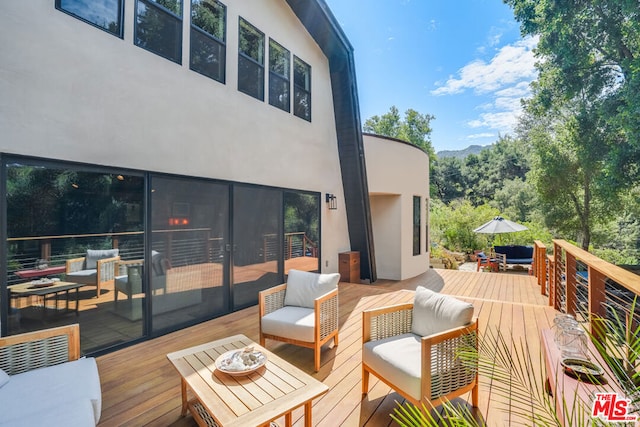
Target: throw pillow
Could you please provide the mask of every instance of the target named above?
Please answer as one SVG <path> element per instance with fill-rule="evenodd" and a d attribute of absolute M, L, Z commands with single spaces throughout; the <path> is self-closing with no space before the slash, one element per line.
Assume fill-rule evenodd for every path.
<path fill-rule="evenodd" d="M 473 305 L 469 303 L 461 301 L 453 297 L 434 292 L 419 285 L 415 292 L 413 312 L 412 332 L 421 336 L 427 336 L 445 331 L 449 329 L 466 325 L 471 322 L 474 310 Z"/>
<path fill-rule="evenodd" d="M 294 270 L 289 271 L 284 303 L 287 306 L 294 306 L 310 308 L 314 308 L 314 300 L 336 288 L 340 278 L 340 273 L 324 274 L 320 274 Z"/>
<path fill-rule="evenodd" d="M 4 370 L 0 369 L 0 388 L 9 382 L 10 378 L 10 377 Z"/>
<path fill-rule="evenodd" d="M 119 252 L 119 249 L 103 250 L 95 250 L 87 249 L 86 258 L 86 262 L 85 269 L 97 269 L 97 261 L 103 259 L 110 258 L 118 256 Z"/>

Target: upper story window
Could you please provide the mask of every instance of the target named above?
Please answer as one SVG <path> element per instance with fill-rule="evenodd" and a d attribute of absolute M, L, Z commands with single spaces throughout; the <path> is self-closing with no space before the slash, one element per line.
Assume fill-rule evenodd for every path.
<path fill-rule="evenodd" d="M 182 49 L 182 15 L 183 5 L 182 0 L 137 0 L 136 7 L 135 44 L 157 54 L 177 63 L 181 63 Z"/>
<path fill-rule="evenodd" d="M 190 69 L 223 83 L 225 82 L 226 57 L 226 6 L 217 0 L 191 0 L 191 34 Z"/>
<path fill-rule="evenodd" d="M 272 39 L 269 39 L 269 104 L 290 113 L 290 69 L 291 65 L 290 52 Z"/>
<path fill-rule="evenodd" d="M 264 101 L 264 67 L 265 37 L 263 33 L 242 18 L 239 18 L 239 44 L 238 67 L 238 90 L 258 99 Z"/>
<path fill-rule="evenodd" d="M 121 38 L 123 37 L 122 31 L 123 25 L 123 0 L 103 0 L 99 2 L 95 2 L 84 0 L 56 0 L 55 3 L 56 8 Z"/>
<path fill-rule="evenodd" d="M 294 55 L 294 113 L 295 115 L 308 121 L 311 121 L 311 67 Z"/>

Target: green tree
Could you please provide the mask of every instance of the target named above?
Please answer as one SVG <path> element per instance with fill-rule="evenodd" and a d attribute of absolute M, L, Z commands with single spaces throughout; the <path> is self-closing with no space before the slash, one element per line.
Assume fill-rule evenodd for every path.
<path fill-rule="evenodd" d="M 431 164 L 430 175 L 430 195 L 432 199 L 438 199 L 447 204 L 457 199 L 464 198 L 466 187 L 462 171 L 463 164 L 461 159 L 454 157 L 446 157 L 444 158 L 438 158 Z"/>
<path fill-rule="evenodd" d="M 521 23 L 522 35 L 540 36 L 536 51 L 540 76 L 537 85 L 536 101 L 541 108 L 547 110 L 554 104 L 570 101 L 580 97 L 599 101 L 599 113 L 607 124 L 623 137 L 612 149 L 606 163 L 608 178 L 618 183 L 624 181 L 633 183 L 640 175 L 640 52 L 640 9 L 637 0 L 594 0 L 572 1 L 503 0 L 514 9 L 515 18 Z"/>
<path fill-rule="evenodd" d="M 506 216 L 517 222 L 526 222 L 531 221 L 536 209 L 538 203 L 536 190 L 530 182 L 518 177 L 513 179 L 504 181 L 502 187 L 495 192 L 494 199 L 490 204 L 498 209 L 502 215 Z"/>
<path fill-rule="evenodd" d="M 588 250 L 591 242 L 591 235 L 595 223 L 603 223 L 611 218 L 620 188 L 613 188 L 607 185 L 606 159 L 610 150 L 617 142 L 616 133 L 608 128 L 607 124 L 598 111 L 598 106 L 582 100 L 578 100 L 571 104 L 565 103 L 562 108 L 555 107 L 551 113 L 544 114 L 534 109 L 534 113 L 521 122 L 520 131 L 524 138 L 531 143 L 535 152 L 534 167 L 530 175 L 540 197 L 547 225 L 566 235 L 574 236 L 584 250 Z"/>
<path fill-rule="evenodd" d="M 473 233 L 473 230 L 485 222 L 499 214 L 497 210 L 486 204 L 475 208 L 468 200 L 453 201 L 449 206 L 432 200 L 430 214 L 431 237 L 434 242 L 449 249 L 464 252 L 470 252 L 474 250 L 489 248 L 491 236 L 484 234 Z"/>
<path fill-rule="evenodd" d="M 376 115 L 366 120 L 363 127 L 363 131 L 385 136 L 401 139 L 419 147 L 426 151 L 432 160 L 435 158 L 435 153 L 431 143 L 430 136 L 432 131 L 431 122 L 435 117 L 428 114 L 422 114 L 412 109 L 408 109 L 405 113 L 404 119 L 401 119 L 398 109 L 393 105 L 389 111 L 381 116 Z"/>

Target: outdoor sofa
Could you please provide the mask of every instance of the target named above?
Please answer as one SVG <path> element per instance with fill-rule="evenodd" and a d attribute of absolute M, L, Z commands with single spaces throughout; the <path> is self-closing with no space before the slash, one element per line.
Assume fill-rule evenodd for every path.
<path fill-rule="evenodd" d="M 531 265 L 533 262 L 533 246 L 508 245 L 510 246 L 494 246 L 495 257 L 498 261 L 501 269 L 506 271 L 508 265 Z"/>
<path fill-rule="evenodd" d="M 100 379 L 95 358 L 80 358 L 79 324 L 65 326 L 0 338 L 0 426 L 22 427 L 45 425 L 49 427 L 80 427 L 97 425 L 100 419 L 102 402 Z"/>

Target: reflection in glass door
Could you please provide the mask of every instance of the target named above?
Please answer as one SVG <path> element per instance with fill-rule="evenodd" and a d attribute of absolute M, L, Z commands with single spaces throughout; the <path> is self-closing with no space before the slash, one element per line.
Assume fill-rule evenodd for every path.
<path fill-rule="evenodd" d="M 288 191 L 284 193 L 284 258 L 285 276 L 292 269 L 314 272 L 320 272 L 319 255 L 320 244 L 319 235 L 319 195 L 315 193 L 310 193 Z"/>
<path fill-rule="evenodd" d="M 173 329 L 227 313 L 229 309 L 229 295 L 227 257 L 229 210 L 228 185 L 201 180 L 182 178 L 152 176 L 152 240 L 150 285 L 152 322 L 152 330 L 156 332 Z"/>
<path fill-rule="evenodd" d="M 234 216 L 233 225 L 233 277 L 232 298 L 233 310 L 257 304 L 258 292 L 268 288 L 282 283 L 282 244 L 283 240 L 282 221 L 282 191 L 268 188 L 238 185 L 234 186 L 233 207 Z"/>

